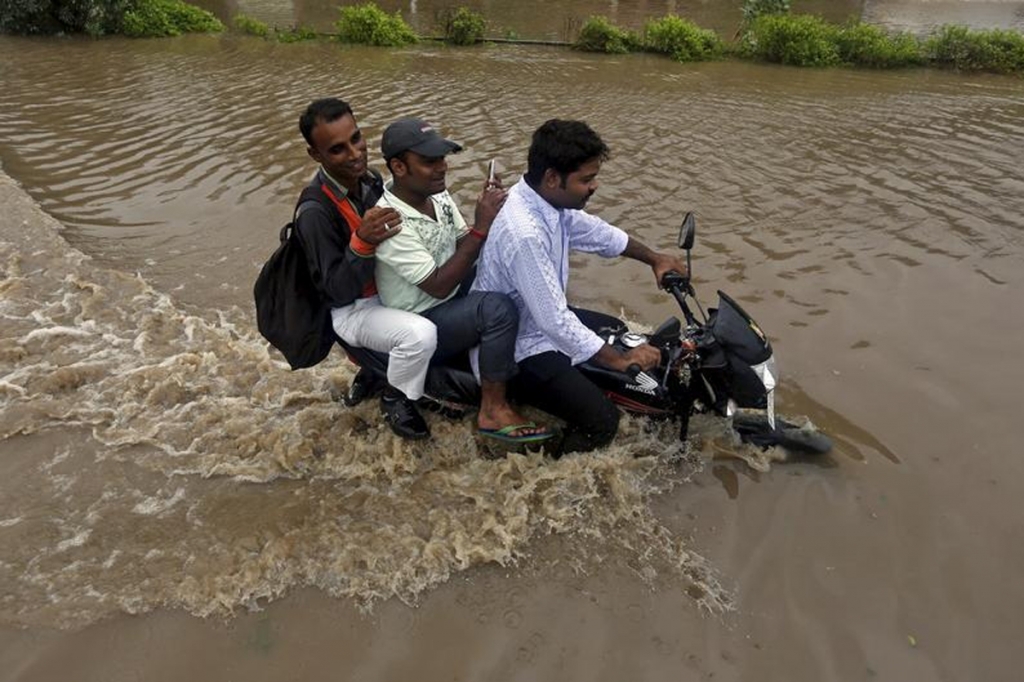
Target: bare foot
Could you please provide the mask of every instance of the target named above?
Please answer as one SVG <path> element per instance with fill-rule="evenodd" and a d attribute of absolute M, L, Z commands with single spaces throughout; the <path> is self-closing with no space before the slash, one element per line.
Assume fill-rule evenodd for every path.
<path fill-rule="evenodd" d="M 488 405 L 486 409 L 482 406 L 478 414 L 477 421 L 479 429 L 496 430 L 513 426 L 523 425 L 508 434 L 505 434 L 511 437 L 519 437 L 531 435 L 541 435 L 549 433 L 548 427 L 533 425 L 532 421 L 524 417 L 517 412 L 506 402 L 493 405 Z"/>

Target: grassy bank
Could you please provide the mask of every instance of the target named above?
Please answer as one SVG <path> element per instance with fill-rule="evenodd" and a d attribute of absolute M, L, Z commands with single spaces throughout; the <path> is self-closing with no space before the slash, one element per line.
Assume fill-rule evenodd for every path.
<path fill-rule="evenodd" d="M 728 57 L 806 67 L 846 66 L 887 69 L 917 66 L 927 66 L 999 73 L 1024 73 L 1024 35 L 1011 30 L 974 30 L 959 26 L 944 26 L 929 36 L 918 37 L 908 33 L 889 33 L 876 26 L 857 22 L 840 25 L 828 22 L 817 16 L 773 12 L 750 15 L 744 22 L 734 42 L 726 43 L 713 33 L 686 20 L 672 15 L 649 21 L 641 32 L 635 33 L 616 26 L 604 17 L 592 17 L 584 24 L 574 45 L 576 49 L 609 53 L 646 52 L 664 53 L 681 63 Z"/>
<path fill-rule="evenodd" d="M 790 14 L 789 0 L 746 0 L 742 8 L 742 24 L 734 40 L 726 41 L 712 31 L 674 14 L 649 20 L 639 32 L 617 26 L 604 16 L 589 17 L 582 25 L 571 46 L 578 50 L 616 54 L 643 52 L 662 54 L 680 62 L 733 58 L 808 67 L 844 66 L 887 69 L 925 66 L 1000 73 L 1024 74 L 1024 35 L 1011 30 L 974 30 L 959 26 L 944 26 L 931 35 L 922 38 L 908 33 L 891 33 L 873 25 L 854 21 L 840 26 L 813 15 Z M 371 3 L 342 9 L 335 37 L 342 42 L 398 46 L 421 40 L 397 12 L 389 15 Z M 483 41 L 487 24 L 481 16 L 465 8 L 447 11 L 438 21 L 439 37 L 431 37 L 459 45 L 468 45 Z"/>
<path fill-rule="evenodd" d="M 845 66 L 888 69 L 927 66 L 974 72 L 1024 74 L 1024 34 L 1011 30 L 974 30 L 961 26 L 944 26 L 926 37 L 887 32 L 877 26 L 856 22 L 839 25 L 810 14 L 790 14 L 789 0 L 745 0 L 740 29 L 730 42 L 682 17 L 671 14 L 647 21 L 639 32 L 619 27 L 603 16 L 593 16 L 583 22 L 573 42 L 559 43 L 584 51 L 618 54 L 641 52 L 661 54 L 682 63 L 731 58 L 807 67 Z M 118 34 L 136 37 L 169 36 L 192 32 L 220 32 L 225 26 L 210 13 L 179 0 L 77 0 L 71 4 L 62 0 L 0 0 L 0 32 L 25 34 L 56 33 Z M 333 34 L 319 34 L 309 27 L 279 29 L 239 13 L 231 24 L 239 32 L 289 43 L 325 37 L 345 43 L 395 47 L 427 40 L 440 40 L 452 45 L 471 45 L 486 41 L 489 27 L 483 16 L 464 7 L 446 9 L 436 15 L 435 36 L 419 36 L 398 12 L 389 14 L 372 2 L 340 8 Z M 534 42 L 506 38 L 500 42 Z"/>
<path fill-rule="evenodd" d="M 81 33 L 93 36 L 122 35 L 133 37 L 151 37 L 176 36 L 185 33 L 221 32 L 225 27 L 212 13 L 179 0 L 42 0 L 0 0 L 0 33 L 7 33 L 28 35 L 45 34 Z"/>

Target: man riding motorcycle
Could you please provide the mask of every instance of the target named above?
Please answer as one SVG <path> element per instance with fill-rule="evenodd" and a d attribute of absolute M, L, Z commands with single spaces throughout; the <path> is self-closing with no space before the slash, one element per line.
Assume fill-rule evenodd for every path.
<path fill-rule="evenodd" d="M 646 343 L 621 352 L 592 330 L 596 323 L 622 325 L 616 318 L 569 308 L 565 297 L 570 251 L 594 252 L 604 257 L 625 256 L 651 265 L 658 283 L 667 272 L 686 273 L 686 266 L 678 258 L 654 251 L 620 229 L 582 210 L 598 186 L 596 178 L 610 151 L 599 135 L 583 122 L 552 119 L 534 132 L 528 155 L 528 172 L 510 189 L 508 198 L 492 225 L 479 260 L 474 289 L 507 293 L 519 309 L 520 321 L 514 356 L 521 369 L 511 385 L 515 396 L 567 422 L 560 453 L 591 450 L 609 443 L 617 432 L 619 413 L 613 402 L 576 367 L 584 361 L 623 372 L 633 364 L 648 370 L 661 362 L 660 350 Z"/>

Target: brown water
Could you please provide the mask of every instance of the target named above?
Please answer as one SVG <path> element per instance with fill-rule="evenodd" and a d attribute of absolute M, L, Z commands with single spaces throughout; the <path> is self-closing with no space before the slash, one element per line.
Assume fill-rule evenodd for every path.
<path fill-rule="evenodd" d="M 0 39 L 0 164 L 56 222 L 39 212 L 6 180 L 0 191 L 0 680 L 353 679 L 568 680 L 1017 680 L 1024 609 L 1019 396 L 1024 373 L 1015 357 L 1024 340 L 1024 80 L 933 72 L 810 71 L 731 63 L 684 66 L 646 56 L 608 57 L 532 48 L 370 50 L 315 44 L 286 46 L 230 37 L 192 37 L 154 42 Z M 732 444 L 713 420 L 698 423 L 687 450 L 672 443 L 672 433 L 629 420 L 613 446 L 594 455 L 552 462 L 538 456 L 483 459 L 468 424 L 431 416 L 435 438 L 427 444 L 402 444 L 381 427 L 373 405 L 347 411 L 329 397 L 352 376 L 340 356 L 311 371 L 290 373 L 258 337 L 251 319 L 250 286 L 311 167 L 296 129 L 297 114 L 309 99 L 339 94 L 352 101 L 375 150 L 383 125 L 401 115 L 424 115 L 467 147 L 452 163 L 451 188 L 466 207 L 491 156 L 514 176 L 532 130 L 549 116 L 585 117 L 614 148 L 591 209 L 659 248 L 670 248 L 683 211 L 700 216 L 694 270 L 706 302 L 721 287 L 747 305 L 773 337 L 783 375 L 780 410 L 809 417 L 837 441 L 827 459 L 780 462 Z M 572 300 L 652 323 L 675 312 L 643 266 L 578 257 L 571 284 Z"/>

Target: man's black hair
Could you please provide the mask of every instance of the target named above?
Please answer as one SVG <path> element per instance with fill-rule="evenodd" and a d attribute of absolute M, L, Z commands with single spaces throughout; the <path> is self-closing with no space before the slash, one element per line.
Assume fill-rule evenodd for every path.
<path fill-rule="evenodd" d="M 582 121 L 551 119 L 544 123 L 534 132 L 528 154 L 528 169 L 526 175 L 527 182 L 534 187 L 539 186 L 547 169 L 552 168 L 559 174 L 563 186 L 568 175 L 576 171 L 586 162 L 595 158 L 606 161 L 610 154 L 610 150 L 597 133 Z"/>
<path fill-rule="evenodd" d="M 312 102 L 300 117 L 299 128 L 308 145 L 312 147 L 313 143 L 311 138 L 312 132 L 317 123 L 330 123 L 346 115 L 353 115 L 352 109 L 348 103 L 336 98 L 324 98 Z"/>
<path fill-rule="evenodd" d="M 385 158 L 385 165 L 389 172 L 393 173 L 393 171 L 390 164 L 392 160 L 397 159 L 408 165 L 408 150 L 397 153 L 393 156 L 389 158 Z"/>

